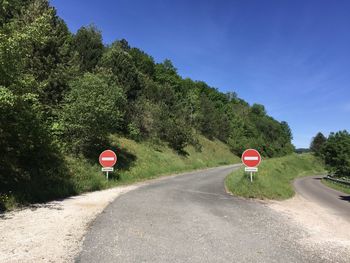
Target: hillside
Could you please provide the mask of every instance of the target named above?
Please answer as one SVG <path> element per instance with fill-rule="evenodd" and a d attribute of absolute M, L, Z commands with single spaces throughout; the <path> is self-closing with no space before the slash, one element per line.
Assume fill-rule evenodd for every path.
<path fill-rule="evenodd" d="M 286 155 L 294 150 L 291 130 L 286 122 L 279 122 L 268 115 L 263 105 L 257 104 L 249 105 L 233 91 L 225 94 L 201 81 L 181 77 L 169 58 L 159 63 L 139 48 L 131 47 L 125 39 L 117 40 L 110 44 L 104 44 L 101 32 L 94 26 L 83 26 L 74 34 L 70 32 L 67 26 L 47 0 L 9 1 L 1 5 L 0 34 L 0 150 L 0 200 L 15 200 L 20 203 L 43 201 L 76 193 L 75 171 L 77 167 L 94 178 L 89 165 L 96 165 L 97 157 L 103 149 L 114 147 L 109 135 L 118 134 L 117 139 L 127 138 L 137 141 L 141 146 L 149 142 L 161 148 L 165 145 L 178 154 L 179 161 L 190 147 L 198 149 L 204 146 L 200 135 L 212 141 L 219 148 L 223 145 L 234 154 L 240 155 L 245 148 L 257 148 L 264 156 L 273 157 Z M 200 167 L 201 160 L 191 163 L 179 162 L 176 167 L 180 170 Z M 128 167 L 130 158 L 138 160 L 143 151 L 137 152 L 120 160 L 120 165 Z M 94 186 L 81 187 L 86 190 L 99 189 L 99 182 Z M 159 166 L 157 173 L 171 171 Z M 114 178 L 119 184 L 122 177 Z M 143 177 L 134 173 L 133 177 Z M 157 163 L 148 165 L 156 167 Z"/>
<path fill-rule="evenodd" d="M 71 177 L 68 183 L 64 185 L 60 184 L 50 189 L 46 194 L 54 194 L 57 196 L 62 196 L 73 195 L 85 192 L 99 190 L 119 185 L 128 184 L 149 179 L 158 177 L 164 175 L 182 172 L 191 170 L 211 167 L 236 163 L 241 162 L 237 156 L 233 155 L 228 146 L 217 140 L 212 141 L 202 136 L 197 137 L 202 147 L 196 149 L 192 146 L 188 146 L 184 149 L 184 153 L 180 155 L 175 151 L 164 144 L 156 145 L 150 142 L 139 142 L 115 135 L 110 136 L 111 144 L 111 148 L 118 153 L 118 161 L 115 172 L 111 173 L 109 182 L 105 178 L 105 174 L 101 172 L 101 167 L 96 160 L 92 162 L 85 158 L 78 158 L 71 156 L 66 158 L 66 162 L 70 170 Z M 12 196 L 8 196 L 7 200 L 3 195 L 2 204 L 3 208 L 11 208 L 18 205 L 21 200 L 17 200 Z M 46 192 L 45 189 L 39 188 L 32 192 L 32 196 L 40 198 Z M 40 200 L 43 201 L 50 198 L 47 196 Z"/>

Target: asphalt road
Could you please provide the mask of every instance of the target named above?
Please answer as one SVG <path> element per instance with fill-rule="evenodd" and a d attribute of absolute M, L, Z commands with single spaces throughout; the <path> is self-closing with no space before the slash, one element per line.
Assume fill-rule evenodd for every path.
<path fill-rule="evenodd" d="M 297 192 L 305 198 L 309 200 L 317 203 L 322 206 L 330 209 L 336 214 L 349 221 L 350 221 L 350 195 L 341 192 L 333 189 L 326 186 L 321 182 L 322 176 L 311 176 L 297 179 L 294 183 L 295 188 Z"/>
<path fill-rule="evenodd" d="M 303 250 L 298 240 L 306 236 L 302 231 L 286 224 L 286 219 L 263 204 L 255 201 L 246 200 L 228 195 L 224 189 L 224 178 L 238 166 L 226 166 L 168 178 L 153 182 L 123 195 L 118 198 L 95 220 L 85 238 L 82 252 L 76 260 L 80 262 L 225 262 L 327 262 L 320 257 L 320 252 Z"/>

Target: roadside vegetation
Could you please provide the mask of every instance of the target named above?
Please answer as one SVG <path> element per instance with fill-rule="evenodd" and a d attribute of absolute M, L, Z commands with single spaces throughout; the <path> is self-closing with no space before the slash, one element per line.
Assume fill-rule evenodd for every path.
<path fill-rule="evenodd" d="M 95 161 L 90 161 L 85 158 L 80 158 L 66 157 L 65 161 L 70 169 L 70 174 L 73 174 L 69 181 L 69 187 L 66 194 L 70 195 L 99 190 L 120 185 L 128 184 L 158 177 L 165 175 L 198 169 L 231 164 L 240 162 L 240 158 L 232 154 L 230 147 L 219 140 L 211 140 L 199 135 L 198 140 L 201 146 L 200 148 L 196 148 L 190 145 L 185 147 L 183 154 L 179 154 L 164 143 L 139 142 L 120 136 L 114 135 L 110 136 L 111 148 L 118 154 L 118 161 L 114 172 L 110 173 L 110 181 L 105 180 L 105 174 L 101 172 L 101 166 Z M 13 208 L 21 204 L 12 195 L 0 195 L 0 201 L 5 209 L 9 209 Z M 59 188 L 53 190 L 58 192 L 62 190 L 62 185 L 55 185 Z"/>
<path fill-rule="evenodd" d="M 326 179 L 322 179 L 322 183 L 323 183 L 327 186 L 344 193 L 349 194 L 350 194 L 350 186 L 348 185 L 347 185 L 340 183 L 332 181 Z"/>
<path fill-rule="evenodd" d="M 330 176 L 350 182 L 350 134 L 345 130 L 334 133 L 331 133 L 327 138 L 320 132 L 314 137 L 311 143 L 310 149 L 318 156 L 323 159 L 327 170 Z M 349 193 L 349 189 L 347 185 L 324 180 L 321 181 L 327 185 L 337 190 L 343 191 L 345 193 Z"/>
<path fill-rule="evenodd" d="M 263 105 L 258 104 L 250 105 L 233 92 L 225 94 L 201 81 L 181 78 L 171 60 L 167 59 L 159 63 L 139 48 L 133 47 L 124 39 L 105 45 L 100 31 L 94 26 L 83 26 L 75 34 L 71 33 L 63 20 L 57 16 L 56 11 L 47 0 L 2 1 L 0 5 L 0 183 L 0 209 L 6 207 L 4 200 L 10 200 L 14 203 L 40 202 L 89 190 L 100 189 L 100 179 L 94 179 L 98 175 L 97 162 L 99 153 L 106 148 L 112 148 L 115 141 L 127 137 L 142 145 L 151 144 L 161 149 L 170 148 L 178 155 L 177 160 L 187 157 L 189 161 L 179 162 L 175 168 L 181 170 L 202 167 L 199 161 L 192 160 L 188 150 L 204 148 L 202 136 L 218 145 L 224 143 L 233 154 L 240 155 L 245 148 L 256 148 L 266 157 L 284 156 L 294 151 L 291 130 L 286 122 L 279 122 L 268 116 Z M 126 144 L 120 154 L 119 165 L 126 167 L 129 163 L 122 163 L 130 150 Z M 161 162 L 155 162 L 159 173 L 170 172 L 174 164 L 168 163 L 169 169 L 161 168 Z M 141 153 L 135 151 L 132 157 L 139 161 Z M 143 169 L 133 167 L 134 171 L 148 173 Z M 130 173 L 131 178 L 144 176 Z M 113 178 L 119 182 L 124 176 Z M 167 158 L 159 154 L 157 159 Z"/>
<path fill-rule="evenodd" d="M 217 140 L 212 141 L 202 136 L 198 137 L 201 147 L 200 149 L 190 146 L 185 147 L 184 154 L 180 155 L 165 144 L 154 144 L 150 142 L 137 142 L 131 139 L 114 135 L 110 137 L 112 148 L 118 154 L 118 161 L 115 167 L 115 172 L 110 173 L 110 180 L 107 182 L 105 178 L 105 174 L 101 172 L 101 166 L 95 162 L 87 162 L 85 158 L 78 161 L 75 159 L 68 159 L 74 172 L 73 182 L 76 194 L 88 191 L 98 190 L 113 186 L 141 181 L 158 177 L 163 175 L 182 172 L 197 169 L 231 164 L 240 162 L 240 159 L 232 153 L 227 145 Z"/>
<path fill-rule="evenodd" d="M 287 156 L 276 158 L 266 159 L 262 161 L 259 167 L 259 172 L 255 175 L 252 184 L 250 181 L 249 174 L 244 172 L 244 168 L 233 172 L 226 178 L 225 183 L 227 189 L 235 195 L 249 198 L 270 199 L 281 200 L 289 198 L 293 196 L 295 192 L 294 192 L 292 184 L 293 180 L 299 177 L 311 175 L 321 174 L 325 172 L 323 162 L 318 158 L 311 154 L 305 153 L 307 154 L 292 154 Z"/>

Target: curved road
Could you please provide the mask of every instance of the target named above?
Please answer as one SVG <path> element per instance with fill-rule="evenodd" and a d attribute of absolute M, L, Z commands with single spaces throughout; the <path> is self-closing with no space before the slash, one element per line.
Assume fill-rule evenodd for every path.
<path fill-rule="evenodd" d="M 259 202 L 237 198 L 227 194 L 224 190 L 224 178 L 239 166 L 235 165 L 216 168 L 184 174 L 155 181 L 123 195 L 118 198 L 95 220 L 85 238 L 82 252 L 76 260 L 80 262 L 225 262 L 325 262 L 320 256 L 320 251 L 306 251 L 299 244 L 298 240 L 305 237 L 305 233 L 296 228 L 289 226 L 285 223 L 286 219 Z"/>
<path fill-rule="evenodd" d="M 309 177 L 305 177 L 295 180 L 294 185 L 295 188 L 298 193 L 308 200 L 315 202 L 324 207 L 331 209 L 336 214 L 349 221 L 350 221 L 350 195 L 341 192 L 333 189 L 326 186 L 321 182 L 322 176 L 311 176 Z"/>

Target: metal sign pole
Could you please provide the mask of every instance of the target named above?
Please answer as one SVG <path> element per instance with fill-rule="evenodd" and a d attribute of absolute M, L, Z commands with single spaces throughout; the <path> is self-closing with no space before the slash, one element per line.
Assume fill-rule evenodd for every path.
<path fill-rule="evenodd" d="M 250 181 L 253 182 L 253 172 L 250 172 Z"/>
<path fill-rule="evenodd" d="M 106 180 L 110 179 L 109 178 L 109 172 L 113 172 L 114 171 L 113 167 L 103 167 L 102 170 L 102 172 L 106 172 Z"/>

